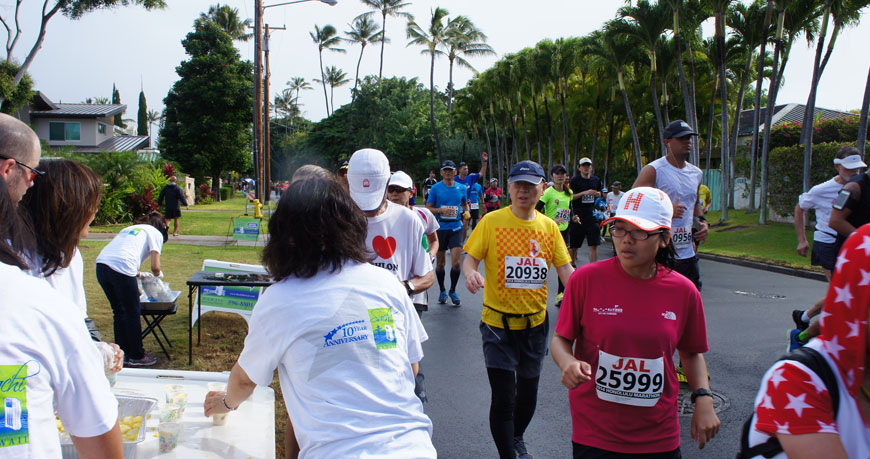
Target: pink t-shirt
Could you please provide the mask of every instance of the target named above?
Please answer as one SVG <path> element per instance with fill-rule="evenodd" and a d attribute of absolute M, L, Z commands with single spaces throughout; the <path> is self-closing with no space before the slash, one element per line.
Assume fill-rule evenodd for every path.
<path fill-rule="evenodd" d="M 574 357 L 592 365 L 594 379 L 569 392 L 573 429 L 572 440 L 577 443 L 616 452 L 633 454 L 672 451 L 680 446 L 680 430 L 676 406 L 679 389 L 673 358 L 676 349 L 702 354 L 708 350 L 704 312 L 700 294 L 690 281 L 676 272 L 660 268 L 653 279 L 638 279 L 625 274 L 616 257 L 578 268 L 567 285 L 555 332 L 564 338 L 575 341 Z"/>

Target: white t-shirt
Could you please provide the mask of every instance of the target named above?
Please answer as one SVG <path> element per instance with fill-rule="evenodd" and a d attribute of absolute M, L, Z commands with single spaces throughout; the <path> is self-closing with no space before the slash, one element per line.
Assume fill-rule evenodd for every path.
<path fill-rule="evenodd" d="M 828 224 L 832 209 L 832 205 L 840 191 L 844 185 L 837 182 L 836 177 L 812 187 L 809 191 L 800 195 L 798 203 L 799 207 L 804 210 L 815 209 L 816 222 L 813 240 L 825 243 L 834 243 L 836 240 L 836 231 L 830 228 Z"/>
<path fill-rule="evenodd" d="M 432 234 L 436 232 L 440 227 L 440 225 L 432 212 L 428 208 L 424 207 L 415 207 L 413 210 L 417 212 L 424 226 L 424 234 Z"/>
<path fill-rule="evenodd" d="M 606 197 L 608 209 L 610 213 L 615 213 L 617 209 L 619 201 L 624 193 L 623 191 L 618 194 L 614 192 L 608 192 Z"/>
<path fill-rule="evenodd" d="M 655 187 L 665 192 L 675 205 L 685 206 L 686 210 L 681 218 L 673 218 L 671 231 L 673 243 L 676 250 L 676 259 L 680 260 L 694 257 L 695 253 L 691 235 L 695 206 L 698 201 L 698 190 L 703 177 L 703 172 L 697 167 L 687 162 L 682 169 L 677 168 L 670 164 L 665 156 L 657 159 L 648 164 L 656 170 Z"/>
<path fill-rule="evenodd" d="M 59 268 L 49 276 L 45 277 L 41 270 L 42 263 L 39 260 L 32 264 L 33 268 L 31 272 L 33 276 L 45 279 L 50 285 L 64 297 L 68 299 L 76 306 L 76 310 L 80 311 L 83 319 L 87 317 L 87 305 L 84 284 L 84 276 L 83 259 L 78 248 L 76 248 L 72 258 L 70 264 L 67 268 Z"/>
<path fill-rule="evenodd" d="M 104 264 L 119 273 L 130 276 L 138 275 L 140 265 L 149 257 L 152 251 L 161 252 L 163 241 L 163 236 L 161 232 L 149 224 L 138 224 L 123 229 L 109 244 L 105 246 L 95 261 Z"/>
<path fill-rule="evenodd" d="M 434 458 L 437 454 L 431 442 L 432 425 L 414 391 L 414 376 L 410 364 L 421 361 L 423 355 L 421 343 L 428 337 L 403 287 L 383 270 L 368 264 L 346 263 L 339 272 L 321 271 L 310 279 L 286 278 L 267 289 L 254 310 L 244 348 L 237 362 L 257 385 L 269 385 L 277 367 L 284 399 L 301 449 L 300 458 L 354 457 L 387 457 Z"/>
<path fill-rule="evenodd" d="M 114 427 L 118 415 L 117 402 L 104 375 L 102 358 L 82 323 L 78 311 L 43 280 L 32 277 L 15 267 L 0 263 L 0 320 L 0 397 L 3 401 L 0 423 L 0 457 L 61 457 L 61 450 L 54 412 L 56 408 L 66 430 L 73 436 L 90 437 L 104 434 Z"/>
<path fill-rule="evenodd" d="M 387 207 L 383 213 L 377 216 L 368 218 L 368 230 L 366 240 L 366 248 L 373 257 L 372 264 L 388 270 L 392 273 L 401 281 L 424 275 L 433 269 L 428 254 L 422 247 L 422 239 L 424 235 L 424 228 L 419 215 L 406 208 L 387 201 Z"/>

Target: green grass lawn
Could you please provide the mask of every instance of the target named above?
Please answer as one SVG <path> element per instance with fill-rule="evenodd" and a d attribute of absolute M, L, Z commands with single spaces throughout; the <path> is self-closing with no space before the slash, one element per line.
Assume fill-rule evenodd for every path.
<path fill-rule="evenodd" d="M 161 324 L 173 345 L 169 350 L 172 360 L 167 360 L 154 338 L 150 335 L 143 340 L 146 352 L 157 357 L 158 361 L 154 368 L 223 372 L 230 371 L 243 347 L 244 339 L 248 330 L 244 319 L 234 314 L 211 312 L 202 317 L 202 341 L 198 346 L 194 335 L 193 365 L 188 365 L 187 355 L 188 337 L 188 289 L 185 282 L 194 272 L 201 269 L 203 260 L 207 259 L 254 264 L 260 264 L 261 247 L 214 247 L 174 244 L 170 242 L 163 247 L 161 262 L 166 281 L 172 289 L 183 291 L 177 303 L 178 309 L 177 314 L 166 318 Z M 84 241 L 79 245 L 84 261 L 85 288 L 88 305 L 88 315 L 96 322 L 105 342 L 114 342 L 112 310 L 104 293 L 96 280 L 95 261 L 100 251 L 108 243 L 101 241 Z M 283 441 L 287 415 L 276 373 L 271 386 L 276 391 L 276 439 L 277 457 L 284 457 Z M 150 260 L 142 265 L 140 271 L 150 271 Z"/>
<path fill-rule="evenodd" d="M 243 203 L 237 212 L 228 212 L 210 206 L 224 206 L 224 202 L 205 206 L 196 206 L 191 209 L 202 210 L 195 212 L 182 210 L 182 216 L 179 220 L 179 233 L 183 235 L 199 235 L 226 236 L 231 234 L 230 222 L 232 218 L 244 216 L 244 200 L 235 199 L 227 202 L 235 204 Z M 91 226 L 90 231 L 97 233 L 116 233 L 125 227 L 130 226 L 131 222 L 121 224 Z M 261 230 L 264 234 L 268 232 L 268 222 L 269 214 L 264 214 Z M 170 233 L 173 229 L 173 225 L 170 221 Z M 252 211 L 248 216 L 253 217 Z"/>
<path fill-rule="evenodd" d="M 777 223 L 771 223 L 763 226 L 758 224 L 758 213 L 746 214 L 745 210 L 730 210 L 729 215 L 729 221 L 725 225 L 712 227 L 711 226 L 706 243 L 700 246 L 700 252 L 770 263 L 790 267 L 810 270 L 821 272 L 820 267 L 811 267 L 809 257 L 801 257 L 796 253 L 797 239 L 793 224 Z M 721 217 L 721 213 L 717 211 L 711 211 L 706 216 L 711 225 L 716 225 Z M 807 231 L 807 239 L 812 242 L 812 231 Z"/>

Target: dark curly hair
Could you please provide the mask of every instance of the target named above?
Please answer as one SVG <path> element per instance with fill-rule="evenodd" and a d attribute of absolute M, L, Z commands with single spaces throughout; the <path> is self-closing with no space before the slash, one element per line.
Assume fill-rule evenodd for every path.
<path fill-rule="evenodd" d="M 351 261 L 363 263 L 368 261 L 365 245 L 367 230 L 367 221 L 365 216 L 352 200 L 346 190 L 334 179 L 315 175 L 293 182 L 282 196 L 268 224 L 270 236 L 262 255 L 262 261 L 274 279 L 278 281 L 288 277 L 309 278 L 324 270 L 339 271 L 344 263 Z"/>
<path fill-rule="evenodd" d="M 34 249 L 34 239 L 29 227 L 19 216 L 17 210 L 17 204 L 8 193 L 8 188 L 5 180 L 0 179 L 0 262 L 28 271 L 29 267 L 21 253 L 31 253 Z"/>
<path fill-rule="evenodd" d="M 44 275 L 51 276 L 57 269 L 68 267 L 71 261 L 80 237 L 80 230 L 89 224 L 99 207 L 101 196 L 102 181 L 99 175 L 85 165 L 71 160 L 41 160 L 38 168 L 46 173 L 26 192 L 20 203 L 20 208 L 29 218 L 36 240 L 37 252 L 43 265 L 38 267 Z"/>

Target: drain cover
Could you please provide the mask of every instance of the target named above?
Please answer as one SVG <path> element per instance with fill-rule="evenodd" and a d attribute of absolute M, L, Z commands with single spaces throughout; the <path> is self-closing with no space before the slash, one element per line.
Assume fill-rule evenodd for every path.
<path fill-rule="evenodd" d="M 680 393 L 678 397 L 678 412 L 680 416 L 691 416 L 694 410 L 694 406 L 691 402 L 691 390 L 689 390 L 687 386 L 681 385 Z M 714 404 L 714 412 L 719 413 L 729 408 L 731 401 L 723 394 L 712 389 Z"/>

